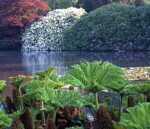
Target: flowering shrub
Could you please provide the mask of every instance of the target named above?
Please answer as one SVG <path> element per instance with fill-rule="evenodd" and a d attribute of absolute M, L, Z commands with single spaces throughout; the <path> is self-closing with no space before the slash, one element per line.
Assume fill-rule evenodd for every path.
<path fill-rule="evenodd" d="M 41 0 L 13 0 L 7 1 L 9 0 L 5 0 L 2 2 L 0 1 L 1 6 L 0 7 L 0 11 L 1 11 L 0 15 L 1 23 L 5 25 L 19 27 L 23 27 L 28 24 L 34 21 L 34 20 L 40 18 L 38 17 L 44 14 L 48 11 L 48 5 L 45 1 Z"/>
<path fill-rule="evenodd" d="M 60 50 L 62 46 L 61 45 L 61 44 L 63 40 L 63 33 L 68 29 L 74 25 L 82 15 L 86 14 L 86 12 L 82 9 L 81 8 L 79 9 L 71 7 L 72 8 L 64 9 L 59 9 L 52 11 L 47 14 L 47 16 L 42 17 L 40 20 L 32 24 L 30 28 L 27 28 L 25 32 L 22 37 L 23 45 L 23 49 L 28 50 Z"/>

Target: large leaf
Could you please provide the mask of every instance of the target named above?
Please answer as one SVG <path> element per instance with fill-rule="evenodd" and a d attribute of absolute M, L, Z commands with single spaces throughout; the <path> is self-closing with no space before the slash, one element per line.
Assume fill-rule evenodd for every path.
<path fill-rule="evenodd" d="M 91 102 L 89 102 L 89 99 L 93 98 L 91 97 L 86 97 L 82 95 L 81 94 L 81 93 L 73 91 L 65 91 L 61 89 L 62 90 L 55 89 L 50 85 L 44 81 L 39 80 L 35 80 L 31 82 L 31 84 L 26 87 L 26 93 L 24 97 L 26 99 L 30 100 L 34 100 L 43 101 L 47 106 L 50 110 L 54 110 L 55 108 L 69 106 L 82 107 L 84 105 L 95 105 Z"/>
<path fill-rule="evenodd" d="M 150 129 L 150 103 L 143 103 L 131 108 L 128 108 L 127 113 L 122 113 L 121 118 L 120 124 L 126 128 L 129 129 Z"/>
<path fill-rule="evenodd" d="M 127 83 L 127 82 L 125 79 L 123 70 L 119 67 L 110 63 L 106 62 L 98 61 L 100 62 L 96 61 L 98 62 L 87 63 L 89 62 L 79 64 L 72 66 L 71 70 L 67 73 L 65 77 L 66 83 L 68 83 L 76 86 L 80 86 L 81 88 L 96 92 L 96 91 L 105 90 L 121 91 Z"/>
<path fill-rule="evenodd" d="M 52 90 L 50 91 L 49 89 L 49 98 L 48 105 L 56 107 L 56 108 L 59 107 L 71 106 L 76 107 L 83 107 L 85 105 L 89 105 L 90 103 L 90 101 L 89 103 L 85 96 L 81 95 L 79 92 L 71 91 L 54 90 Z"/>

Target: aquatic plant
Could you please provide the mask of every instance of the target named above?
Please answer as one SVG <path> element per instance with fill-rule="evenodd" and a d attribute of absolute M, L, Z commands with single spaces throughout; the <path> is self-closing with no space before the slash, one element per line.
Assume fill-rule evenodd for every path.
<path fill-rule="evenodd" d="M 31 23 L 35 20 L 39 18 L 39 17 L 47 12 L 49 8 L 47 3 L 43 0 L 12 0 L 10 1 L 5 1 L 3 5 L 3 7 L 1 7 L 1 12 L 0 16 L 2 25 L 4 24 L 5 25 L 16 27 L 21 27 L 21 28 Z"/>
<path fill-rule="evenodd" d="M 119 67 L 110 63 L 101 61 L 96 61 L 98 62 L 88 62 L 74 65 L 69 71 L 64 78 L 65 78 L 66 82 L 67 83 L 75 86 L 79 86 L 82 89 L 84 89 L 88 91 L 97 92 L 103 90 L 110 90 L 119 92 L 120 91 L 124 88 L 127 83 L 126 79 L 124 78 L 124 74 L 122 69 Z"/>
<path fill-rule="evenodd" d="M 26 28 L 25 32 L 22 37 L 23 45 L 23 49 L 26 50 L 58 50 L 62 49 L 63 34 L 65 30 L 69 29 L 69 28 L 75 24 L 82 15 L 86 14 L 86 13 L 83 8 L 82 10 L 81 8 L 79 9 L 71 7 L 72 8 L 62 9 L 57 9 L 53 11 L 50 11 L 46 16 L 42 17 L 39 21 L 35 22 L 28 28 Z"/>
<path fill-rule="evenodd" d="M 134 107 L 128 108 L 126 113 L 122 113 L 121 118 L 121 120 L 119 124 L 120 124 L 124 127 L 128 129 L 149 129 L 150 127 L 150 121 L 149 117 L 150 113 L 150 103 L 144 103 L 140 104 Z"/>

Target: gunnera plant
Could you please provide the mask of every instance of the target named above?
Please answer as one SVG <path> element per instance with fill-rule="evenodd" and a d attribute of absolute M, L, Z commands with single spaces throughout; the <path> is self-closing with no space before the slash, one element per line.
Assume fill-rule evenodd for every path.
<path fill-rule="evenodd" d="M 77 64 L 73 66 L 72 67 L 65 76 L 64 79 L 66 83 L 66 84 L 70 84 L 74 86 L 78 86 L 82 89 L 92 92 L 97 92 L 103 90 L 110 90 L 114 91 L 119 92 L 124 88 L 127 83 L 126 79 L 125 79 L 123 70 L 119 67 L 108 62 L 98 61 L 94 61 L 96 62 L 88 62 Z"/>
<path fill-rule="evenodd" d="M 30 27 L 25 30 L 25 32 L 22 37 L 23 45 L 23 49 L 26 50 L 60 50 L 62 46 L 61 47 L 63 40 L 63 33 L 68 29 L 74 25 L 80 18 L 82 16 L 87 13 L 85 11 L 85 10 L 81 8 L 79 9 L 71 7 L 70 8 L 64 9 L 57 9 L 53 11 L 50 11 L 47 15 L 43 17 L 38 21 L 33 23 Z"/>
<path fill-rule="evenodd" d="M 122 113 L 121 118 L 121 120 L 119 124 L 128 129 L 150 129 L 150 118 L 149 120 L 150 112 L 150 103 L 142 103 L 134 107 L 128 108 L 126 113 Z"/>

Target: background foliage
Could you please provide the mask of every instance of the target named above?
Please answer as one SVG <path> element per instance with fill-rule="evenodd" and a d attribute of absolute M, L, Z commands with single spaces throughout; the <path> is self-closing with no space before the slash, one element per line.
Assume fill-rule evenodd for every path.
<path fill-rule="evenodd" d="M 5 25 L 11 26 L 24 27 L 26 25 L 31 23 L 35 20 L 39 18 L 39 17 L 47 12 L 49 7 L 48 8 L 48 4 L 45 1 L 41 0 L 12 0 L 10 1 L 4 1 L 6 2 L 2 4 L 4 5 L 0 8 L 0 22 L 3 24 L 7 24 Z"/>
<path fill-rule="evenodd" d="M 96 10 L 81 18 L 79 22 L 69 30 L 66 32 L 64 40 L 64 49 L 69 50 L 92 50 L 90 51 L 99 50 L 149 50 L 150 48 L 149 42 L 150 30 L 149 26 L 150 16 L 150 6 L 148 5 L 138 7 L 120 4 L 111 4 L 102 7 Z"/>

